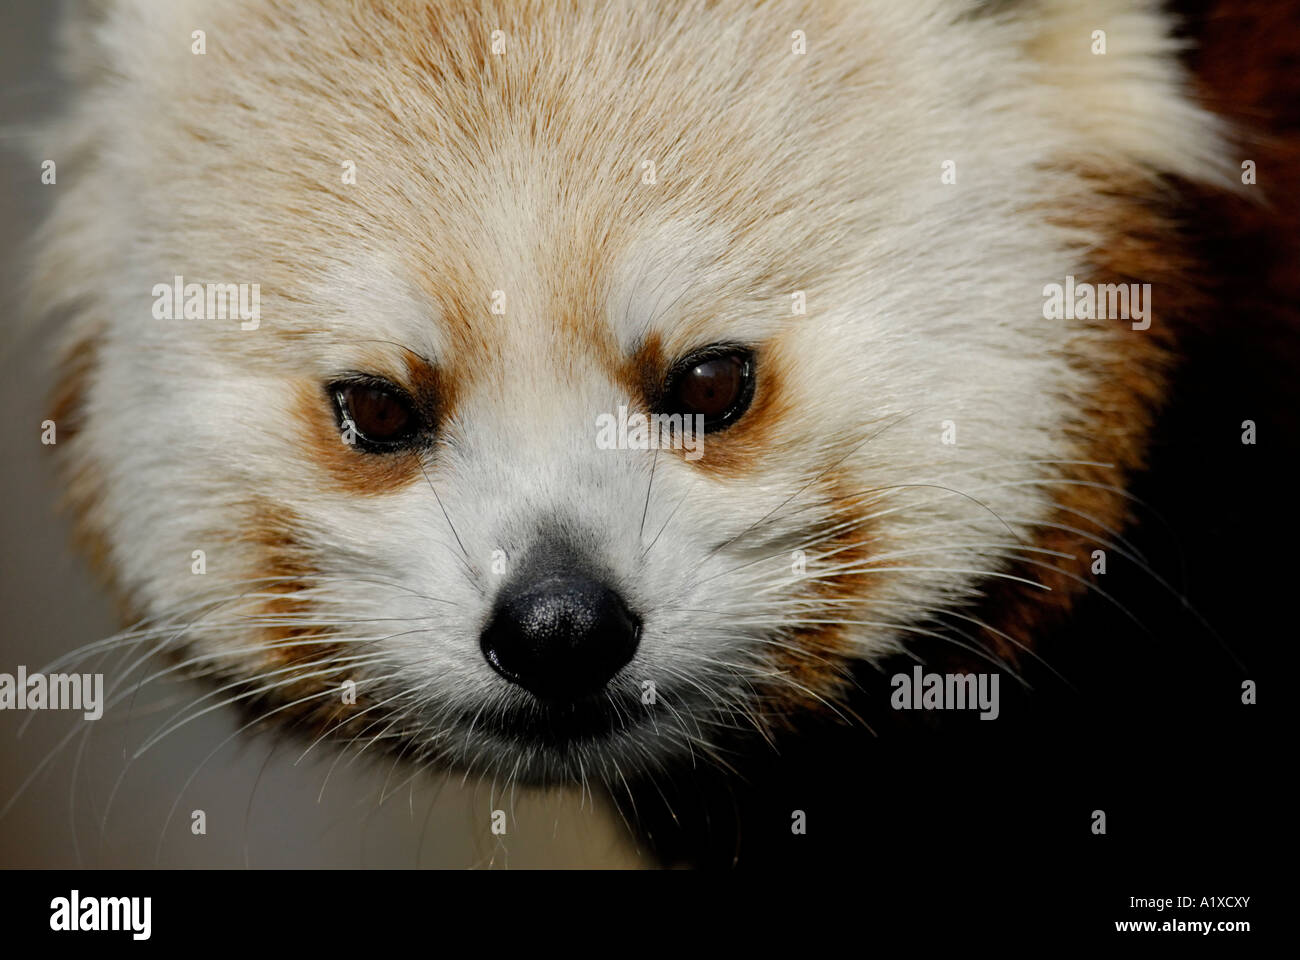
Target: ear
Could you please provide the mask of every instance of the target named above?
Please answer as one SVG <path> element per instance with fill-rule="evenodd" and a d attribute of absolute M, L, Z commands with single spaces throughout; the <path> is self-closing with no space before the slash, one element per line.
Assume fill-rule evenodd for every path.
<path fill-rule="evenodd" d="M 1022 30 L 1022 44 L 1046 93 L 1044 107 L 1068 136 L 1070 155 L 1061 159 L 1072 164 L 1116 170 L 1125 167 L 1147 174 L 1168 173 L 1230 189 L 1240 187 L 1236 164 L 1230 159 L 1228 124 L 1198 104 L 1192 80 L 1179 56 L 1188 44 L 1174 37 L 1177 21 L 1152 0 L 1030 0 L 1020 3 L 998 4 L 992 14 Z"/>

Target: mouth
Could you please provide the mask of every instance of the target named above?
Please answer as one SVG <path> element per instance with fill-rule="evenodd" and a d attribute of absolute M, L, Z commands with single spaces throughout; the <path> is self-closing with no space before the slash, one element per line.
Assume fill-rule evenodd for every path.
<path fill-rule="evenodd" d="M 510 742 L 518 747 L 542 749 L 556 753 L 564 753 L 577 747 L 605 744 L 650 724 L 650 709 L 633 696 L 619 696 L 612 691 L 571 701 L 548 701 L 534 698 L 499 709 L 461 715 L 467 727 Z"/>

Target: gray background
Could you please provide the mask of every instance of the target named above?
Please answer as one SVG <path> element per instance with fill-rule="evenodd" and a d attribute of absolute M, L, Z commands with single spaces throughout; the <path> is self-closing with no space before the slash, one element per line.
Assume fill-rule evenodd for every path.
<path fill-rule="evenodd" d="M 118 710 L 92 724 L 70 713 L 0 711 L 0 808 L 38 768 L 37 776 L 0 820 L 0 867 L 295 867 L 648 866 L 615 816 L 572 793 L 516 791 L 513 797 L 493 797 L 490 785 L 398 767 L 379 757 L 350 762 L 323 745 L 295 764 L 306 744 L 244 733 L 221 745 L 240 726 L 234 714 L 223 710 L 205 715 L 134 759 L 135 746 L 178 708 L 206 691 L 184 682 L 143 692 L 129 713 Z M 69 545 L 68 525 L 58 512 L 48 448 L 38 440 L 51 382 L 46 361 L 49 330 L 22 330 L 21 292 L 32 232 L 58 186 L 41 185 L 39 163 L 26 156 L 24 125 L 45 115 L 60 102 L 61 91 L 50 64 L 57 5 L 46 0 L 5 0 L 0 6 L 0 294 L 5 316 L 0 331 L 0 570 L 0 672 L 13 674 L 20 663 L 35 672 L 59 655 L 118 630 L 113 607 Z M 490 810 L 514 808 L 505 838 L 490 834 Z M 207 835 L 192 835 L 189 815 L 198 808 L 206 812 Z"/>

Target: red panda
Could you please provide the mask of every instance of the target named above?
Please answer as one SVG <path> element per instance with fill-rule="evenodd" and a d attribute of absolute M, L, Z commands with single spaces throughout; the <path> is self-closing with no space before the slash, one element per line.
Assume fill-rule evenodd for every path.
<path fill-rule="evenodd" d="M 1263 7 L 1204 6 L 1182 20 L 1151 1 L 658 3 L 325 2 L 115 0 L 68 28 L 81 88 L 42 149 L 76 161 L 43 235 L 32 283 L 41 311 L 69 314 L 54 408 L 67 495 L 82 537 L 134 626 L 121 641 L 159 648 L 288 730 L 377 741 L 408 761 L 525 783 L 603 785 L 666 862 L 775 862 L 859 802 L 904 819 L 918 791 L 872 792 L 891 770 L 917 771 L 929 804 L 946 811 L 945 777 L 985 797 L 944 822 L 953 834 L 1008 814 L 1007 790 L 980 787 L 981 769 L 1012 783 L 1026 759 L 1010 747 L 991 761 L 967 744 L 1010 737 L 1074 698 L 1063 663 L 1090 677 L 1117 652 L 1095 636 L 1059 640 L 1115 599 L 1104 635 L 1133 638 L 1139 620 L 1110 585 L 1182 595 L 1129 539 L 1170 408 L 1189 354 L 1212 355 L 1207 331 L 1231 323 L 1289 330 L 1296 293 L 1295 238 L 1296 146 L 1269 133 L 1270 90 L 1255 75 L 1284 81 L 1295 35 Z M 1231 399 L 1210 429 L 1226 458 L 1253 454 L 1247 423 L 1278 432 L 1277 409 Z M 1274 258 L 1216 280 L 1234 238 L 1266 235 Z M 937 774 L 910 737 L 940 719 L 959 726 Z M 1204 654 L 1230 698 L 1250 672 L 1233 650 Z M 958 692 L 981 710 L 930 713 Z M 1059 809 L 1037 807 L 1049 833 Z"/>

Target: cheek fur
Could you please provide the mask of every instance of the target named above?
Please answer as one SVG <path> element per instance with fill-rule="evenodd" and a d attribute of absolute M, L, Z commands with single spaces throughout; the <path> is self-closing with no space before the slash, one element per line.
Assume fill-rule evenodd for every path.
<path fill-rule="evenodd" d="M 1150 329 L 1133 331 L 1130 320 L 1088 320 L 1100 347 L 1073 361 L 1090 368 L 1098 386 L 1090 396 L 1079 397 L 1075 420 L 1062 426 L 1070 441 L 1070 459 L 1111 466 L 1065 465 L 1057 471 L 1062 482 L 1052 484 L 1053 513 L 1036 530 L 1031 546 L 1067 554 L 1069 559 L 1043 554 L 1035 555 L 1035 564 L 1015 564 L 1009 573 L 1043 583 L 1050 591 L 1033 590 L 1005 579 L 987 584 L 981 617 L 998 629 L 981 631 L 989 651 L 1013 665 L 1034 649 L 1038 635 L 1062 620 L 1093 579 L 1090 568 L 1098 539 L 1110 540 L 1133 520 L 1126 492 L 1130 480 L 1144 468 L 1147 445 L 1156 416 L 1164 404 L 1179 334 L 1208 304 L 1203 290 L 1193 279 L 1198 272 L 1172 216 L 1164 209 L 1169 198 L 1156 199 L 1142 183 L 1100 181 L 1087 210 L 1077 210 L 1075 223 L 1090 226 L 1103 238 L 1078 282 L 1151 284 Z"/>
<path fill-rule="evenodd" d="M 53 448 L 64 487 L 61 506 L 71 517 L 73 541 L 113 599 L 121 623 L 135 623 L 144 617 L 143 606 L 120 581 L 112 558 L 110 533 L 115 525 L 103 504 L 101 470 L 92 458 L 82 435 L 87 426 L 88 405 L 99 366 L 103 335 L 98 329 L 91 329 L 69 342 L 59 357 L 50 404 L 49 418 L 54 422 L 58 441 Z"/>
<path fill-rule="evenodd" d="M 355 704 L 344 703 L 342 682 L 355 677 L 349 664 L 340 660 L 356 653 L 354 646 L 337 639 L 336 629 L 321 623 L 328 615 L 313 602 L 311 590 L 320 586 L 320 570 L 303 541 L 300 520 L 289 508 L 258 499 L 250 504 L 240 527 L 239 544 L 253 560 L 251 589 L 265 595 L 250 612 L 252 617 L 266 620 L 240 638 L 264 679 L 249 678 L 250 687 L 277 684 L 258 699 L 277 704 L 277 716 L 315 726 L 340 724 L 365 708 L 364 685 L 359 683 Z"/>
<path fill-rule="evenodd" d="M 800 617 L 812 621 L 786 630 L 781 645 L 772 647 L 767 661 L 780 677 L 759 687 L 758 694 L 767 721 L 774 726 L 795 727 L 797 718 L 808 712 L 836 712 L 840 707 L 839 701 L 848 684 L 855 646 L 849 621 L 860 618 L 870 604 L 873 575 L 858 569 L 871 558 L 872 523 L 866 519 L 872 500 L 853 490 L 850 477 L 833 472 L 817 482 L 817 488 L 829 505 L 825 529 L 838 531 L 807 550 L 807 565 L 794 594 L 804 604 Z M 827 566 L 844 569 L 819 574 L 817 556 L 828 557 Z"/>

